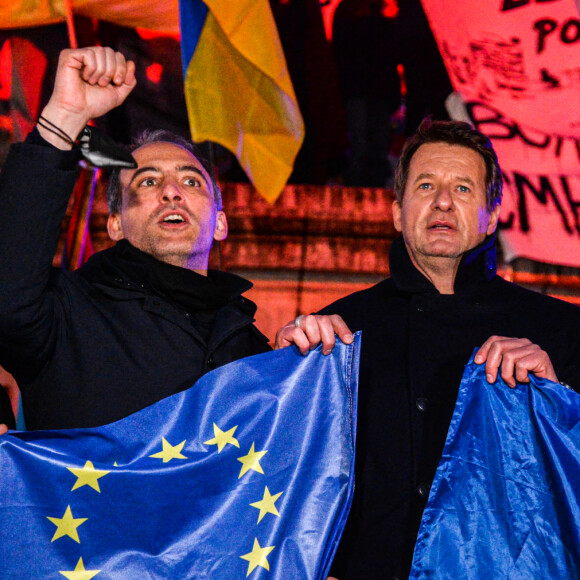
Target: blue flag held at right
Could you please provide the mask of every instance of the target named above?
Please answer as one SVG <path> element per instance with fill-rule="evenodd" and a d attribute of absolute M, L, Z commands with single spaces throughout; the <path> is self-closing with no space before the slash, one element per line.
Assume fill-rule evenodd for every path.
<path fill-rule="evenodd" d="M 485 377 L 485 365 L 476 365 L 472 359 L 466 367 L 442 457 L 437 470 L 418 536 L 410 578 L 415 580 L 431 578 L 486 580 L 493 578 L 567 580 L 580 577 L 580 395 L 564 386 L 530 374 L 530 384 L 519 383 L 515 389 L 510 389 L 499 376 L 495 384 L 489 384 Z"/>

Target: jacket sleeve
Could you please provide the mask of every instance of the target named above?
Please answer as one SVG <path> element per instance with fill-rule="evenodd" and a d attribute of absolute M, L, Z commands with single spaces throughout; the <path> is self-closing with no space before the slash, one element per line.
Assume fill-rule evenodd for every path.
<path fill-rule="evenodd" d="M 78 153 L 74 151 L 62 151 L 43 143 L 39 135 L 30 135 L 26 142 L 13 145 L 0 175 L 0 363 L 20 381 L 28 381 L 36 375 L 49 358 L 62 325 L 62 310 L 58 299 L 50 289 L 52 262 L 57 247 L 59 231 L 69 198 L 78 175 Z"/>
<path fill-rule="evenodd" d="M 571 388 L 578 393 L 580 393 L 580 309 L 576 309 L 575 316 L 576 323 L 572 328 L 572 332 L 568 333 L 569 339 L 569 347 L 566 358 L 561 369 L 555 365 L 555 371 L 561 383 Z"/>

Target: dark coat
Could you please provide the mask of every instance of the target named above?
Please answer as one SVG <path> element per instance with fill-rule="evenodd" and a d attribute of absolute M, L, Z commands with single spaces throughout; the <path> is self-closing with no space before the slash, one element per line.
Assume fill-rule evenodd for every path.
<path fill-rule="evenodd" d="M 189 312 L 130 277 L 114 275 L 99 267 L 109 250 L 94 255 L 86 266 L 74 272 L 51 268 L 51 263 L 56 249 L 59 229 L 77 174 L 77 153 L 58 150 L 45 144 L 34 134 L 27 142 L 13 146 L 0 176 L 0 246 L 3 252 L 0 272 L 0 363 L 15 376 L 22 393 L 27 428 L 63 428 L 96 426 L 119 419 L 167 396 L 189 387 L 207 371 L 237 359 L 269 350 L 267 340 L 253 325 L 254 304 L 239 295 L 252 284 L 237 276 L 222 274 L 231 277 L 232 300 L 216 310 L 214 323 L 207 340 L 197 329 Z"/>
<path fill-rule="evenodd" d="M 0 424 L 6 424 L 9 428 L 14 429 L 16 425 L 14 415 L 12 410 L 11 403 L 10 399 L 5 389 L 0 385 Z"/>
<path fill-rule="evenodd" d="M 331 573 L 341 580 L 406 578 L 409 574 L 414 546 L 422 514 L 443 448 L 464 367 L 474 350 L 492 335 L 527 338 L 548 352 L 559 380 L 578 388 L 580 384 L 580 310 L 576 306 L 535 293 L 509 283 L 495 275 L 495 250 L 492 239 L 465 257 L 458 272 L 453 295 L 442 295 L 411 263 L 400 237 L 392 246 L 390 258 L 391 277 L 371 288 L 346 297 L 325 308 L 322 313 L 339 313 L 353 331 L 362 330 L 355 496 L 345 532 Z"/>

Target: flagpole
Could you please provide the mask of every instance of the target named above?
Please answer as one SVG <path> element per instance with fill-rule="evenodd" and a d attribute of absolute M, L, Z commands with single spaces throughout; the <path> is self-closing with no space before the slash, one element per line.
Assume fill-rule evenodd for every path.
<path fill-rule="evenodd" d="M 79 47 L 78 45 L 74 23 L 73 13 L 72 0 L 65 0 L 65 13 L 70 48 L 74 49 Z"/>
<path fill-rule="evenodd" d="M 89 226 L 93 200 L 100 173 L 97 168 L 84 168 L 82 172 L 90 172 L 82 183 L 82 190 L 78 183 L 75 192 L 75 200 L 63 252 L 62 267 L 74 270 L 81 266 L 88 256 L 92 255 L 92 249 Z M 65 0 L 66 21 L 70 48 L 78 48 L 78 43 L 74 21 L 72 0 Z"/>

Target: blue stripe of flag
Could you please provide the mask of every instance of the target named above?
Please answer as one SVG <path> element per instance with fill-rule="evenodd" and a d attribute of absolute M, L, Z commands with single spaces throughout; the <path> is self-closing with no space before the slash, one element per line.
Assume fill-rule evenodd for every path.
<path fill-rule="evenodd" d="M 202 29 L 204 25 L 208 10 L 207 5 L 201 0 L 180 0 L 179 4 L 180 10 L 181 44 L 183 69 L 185 77 L 190 62 L 196 49 Z"/>

